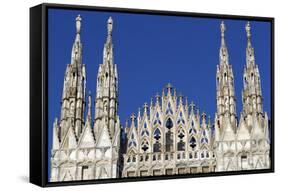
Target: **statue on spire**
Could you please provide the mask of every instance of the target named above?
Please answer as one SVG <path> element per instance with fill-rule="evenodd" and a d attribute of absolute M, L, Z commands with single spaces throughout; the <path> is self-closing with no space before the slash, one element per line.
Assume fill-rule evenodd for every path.
<path fill-rule="evenodd" d="M 81 23 L 82 19 L 79 14 L 76 18 L 76 33 L 79 34 L 80 34 L 81 27 Z"/>
<path fill-rule="evenodd" d="M 220 26 L 221 30 L 221 37 L 223 38 L 224 37 L 224 33 L 226 29 L 224 22 L 225 21 L 222 21 Z"/>
<path fill-rule="evenodd" d="M 245 25 L 245 29 L 247 34 L 247 44 L 248 48 L 250 48 L 249 50 L 250 51 L 249 55 L 251 55 L 252 57 L 253 53 L 252 54 L 253 50 L 250 50 L 251 48 L 251 32 L 250 22 L 247 22 L 246 27 Z"/>
<path fill-rule="evenodd" d="M 250 29 L 251 31 L 250 22 L 247 22 L 246 26 L 245 27 L 247 33 L 247 37 L 250 38 L 251 37 L 251 33 Z"/>
<path fill-rule="evenodd" d="M 221 41 L 220 56 L 220 62 L 221 64 L 225 64 L 228 65 L 228 53 L 225 41 L 225 37 L 224 39 L 225 35 L 226 28 L 223 20 L 220 25 L 221 33 Z"/>
<path fill-rule="evenodd" d="M 108 35 L 110 35 L 111 36 L 113 28 L 113 22 L 112 17 L 109 17 L 109 18 L 107 22 Z"/>
<path fill-rule="evenodd" d="M 92 102 L 91 97 L 91 91 L 89 91 L 88 100 L 88 118 L 91 118 Z"/>

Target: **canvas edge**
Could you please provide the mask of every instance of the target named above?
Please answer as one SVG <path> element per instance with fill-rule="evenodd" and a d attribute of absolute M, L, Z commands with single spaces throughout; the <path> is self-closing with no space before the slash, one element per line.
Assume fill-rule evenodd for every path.
<path fill-rule="evenodd" d="M 274 17 L 266 17 L 237 15 L 216 14 L 204 13 L 182 12 L 170 11 L 154 10 L 108 7 L 104 7 L 80 5 L 58 4 L 48 3 L 44 3 L 30 8 L 30 182 L 42 187 L 65 186 L 92 184 L 128 182 L 173 179 L 186 178 L 209 177 L 217 176 L 240 175 L 251 174 L 270 173 L 274 172 L 274 126 L 275 128 L 274 119 L 274 22 Z M 142 177 L 124 178 L 97 180 L 80 181 L 60 182 L 48 182 L 48 163 L 47 154 L 48 150 L 47 145 L 47 105 L 47 86 L 48 75 L 47 58 L 47 16 L 48 8 L 89 10 L 94 11 L 124 12 L 129 13 L 148 14 L 157 15 L 182 16 L 210 18 L 235 19 L 243 20 L 266 21 L 271 23 L 271 109 L 272 115 L 271 122 L 272 126 L 271 135 L 272 139 L 271 150 L 271 168 L 269 169 L 242 171 L 220 172 L 201 174 L 164 176 Z M 41 31 L 36 34 L 32 35 L 36 29 Z M 40 97 L 33 101 L 33 95 Z M 40 10 L 40 14 L 35 14 L 35 12 Z M 37 143 L 38 146 L 33 145 L 32 143 Z M 36 55 L 41 58 L 35 59 Z M 39 64 L 41 68 L 37 68 Z M 42 91 L 38 92 L 38 88 Z M 42 23 L 36 23 L 40 21 Z M 39 62 L 41 63 L 36 65 Z"/>

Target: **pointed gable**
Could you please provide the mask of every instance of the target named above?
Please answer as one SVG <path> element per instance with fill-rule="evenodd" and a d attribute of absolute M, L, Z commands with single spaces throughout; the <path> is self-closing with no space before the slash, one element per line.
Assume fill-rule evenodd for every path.
<path fill-rule="evenodd" d="M 62 142 L 61 147 L 63 149 L 73 149 L 77 147 L 77 140 L 74 132 L 73 127 L 71 127 L 70 123 L 68 120 L 68 125 L 69 127 L 65 137 L 64 138 Z"/>
<path fill-rule="evenodd" d="M 111 147 L 112 145 L 108 130 L 107 128 L 101 128 L 97 137 L 97 147 Z"/>
<path fill-rule="evenodd" d="M 234 128 L 231 123 L 230 120 L 230 119 L 227 115 L 222 122 L 224 123 L 222 124 L 224 129 L 223 128 L 222 136 L 222 140 L 225 141 L 232 141 L 236 139 L 236 136 L 233 128 Z"/>
<path fill-rule="evenodd" d="M 94 147 L 95 146 L 95 142 L 93 132 L 91 127 L 90 129 L 90 127 L 86 125 L 86 126 L 83 130 L 82 135 L 80 137 L 79 142 L 78 144 L 80 148 Z"/>
<path fill-rule="evenodd" d="M 128 146 L 127 144 L 128 149 L 133 148 L 137 149 L 138 143 L 137 139 L 138 135 L 137 137 L 137 132 L 135 126 L 131 126 L 128 136 Z"/>
<path fill-rule="evenodd" d="M 249 128 L 248 128 L 246 123 L 242 114 L 241 114 L 239 123 L 237 133 L 237 140 L 249 140 L 250 138 L 250 133 Z"/>

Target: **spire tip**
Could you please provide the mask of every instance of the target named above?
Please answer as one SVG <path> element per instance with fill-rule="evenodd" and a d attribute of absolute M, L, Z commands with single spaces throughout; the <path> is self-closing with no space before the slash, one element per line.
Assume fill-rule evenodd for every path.
<path fill-rule="evenodd" d="M 81 27 L 81 23 L 82 19 L 80 15 L 80 13 L 76 18 L 76 33 L 80 33 Z"/>
<path fill-rule="evenodd" d="M 221 36 L 225 36 L 224 35 L 226 28 L 224 22 L 225 21 L 222 21 L 220 26 L 221 30 Z"/>
<path fill-rule="evenodd" d="M 247 34 L 248 39 L 251 35 L 251 29 L 250 22 L 248 21 L 245 27 Z"/>
<path fill-rule="evenodd" d="M 107 22 L 108 34 L 111 35 L 113 28 L 113 20 L 111 16 L 110 16 Z"/>

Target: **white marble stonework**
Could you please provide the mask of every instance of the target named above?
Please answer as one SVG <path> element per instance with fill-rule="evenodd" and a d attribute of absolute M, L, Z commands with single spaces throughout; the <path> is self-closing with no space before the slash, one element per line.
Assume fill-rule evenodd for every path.
<path fill-rule="evenodd" d="M 161 96 L 157 94 L 150 104 L 145 103 L 143 107 L 139 109 L 137 115 L 132 114 L 130 124 L 127 120 L 124 129 L 125 140 L 124 151 L 120 148 L 121 130 L 120 120 L 118 114 L 118 78 L 117 67 L 114 63 L 112 38 L 113 22 L 111 16 L 107 22 L 107 37 L 103 51 L 103 62 L 99 66 L 97 77 L 96 95 L 94 105 L 94 119 L 92 119 L 92 97 L 90 92 L 86 97 L 86 68 L 82 61 L 82 45 L 80 37 L 82 18 L 78 15 L 76 19 L 76 35 L 73 45 L 71 56 L 71 63 L 67 65 L 65 73 L 61 104 L 61 110 L 60 119 L 55 119 L 53 125 L 53 140 L 51 162 L 51 182 L 128 177 L 199 173 L 260 169 L 270 169 L 270 156 L 269 121 L 267 113 L 263 111 L 263 102 L 259 70 L 255 62 L 254 49 L 251 43 L 251 30 L 249 22 L 245 26 L 247 36 L 246 63 L 244 67 L 242 99 L 243 109 L 238 119 L 236 112 L 236 99 L 232 66 L 229 62 L 229 56 L 225 38 L 226 25 L 221 22 L 221 46 L 219 52 L 219 61 L 216 74 L 216 91 L 217 111 L 213 122 L 204 112 L 200 113 L 193 102 L 188 103 L 187 98 L 177 94 L 176 90 L 169 83 L 163 90 Z"/>
<path fill-rule="evenodd" d="M 255 63 L 254 50 L 251 44 L 251 40 L 250 23 L 246 24 L 247 41 L 246 56 L 246 64 L 244 67 L 244 73 L 243 77 L 244 81 L 244 87 L 242 93 L 243 109 L 240 114 L 240 118 L 239 122 L 236 113 L 236 100 L 234 88 L 234 80 L 232 68 L 228 61 L 228 53 L 224 37 L 225 29 L 224 22 L 221 25 L 221 38 L 220 59 L 220 63 L 217 67 L 217 111 L 215 115 L 215 140 L 216 164 L 216 171 L 232 171 L 241 170 L 262 169 L 266 169 L 270 168 L 270 160 L 269 153 L 270 149 L 269 130 L 267 113 L 262 110 L 262 96 L 260 78 L 258 67 Z"/>
<path fill-rule="evenodd" d="M 95 117 L 92 121 L 92 105 L 91 94 L 88 95 L 88 111 L 86 117 L 84 117 L 85 105 L 86 102 L 85 97 L 86 72 L 85 65 L 82 64 L 82 44 L 80 40 L 81 18 L 79 15 L 76 19 L 76 36 L 72 51 L 71 63 L 67 67 L 65 74 L 64 86 L 62 99 L 61 118 L 58 122 L 56 118 L 53 127 L 53 143 L 51 163 L 51 176 L 50 181 L 66 181 L 109 178 L 117 178 L 119 171 L 120 125 L 119 115 L 117 115 L 118 97 L 118 84 L 117 67 L 113 62 L 113 51 L 112 36 L 113 22 L 110 17 L 107 24 L 108 30 L 107 39 L 104 48 L 103 63 L 100 64 L 97 79 L 97 92 L 95 102 Z"/>

